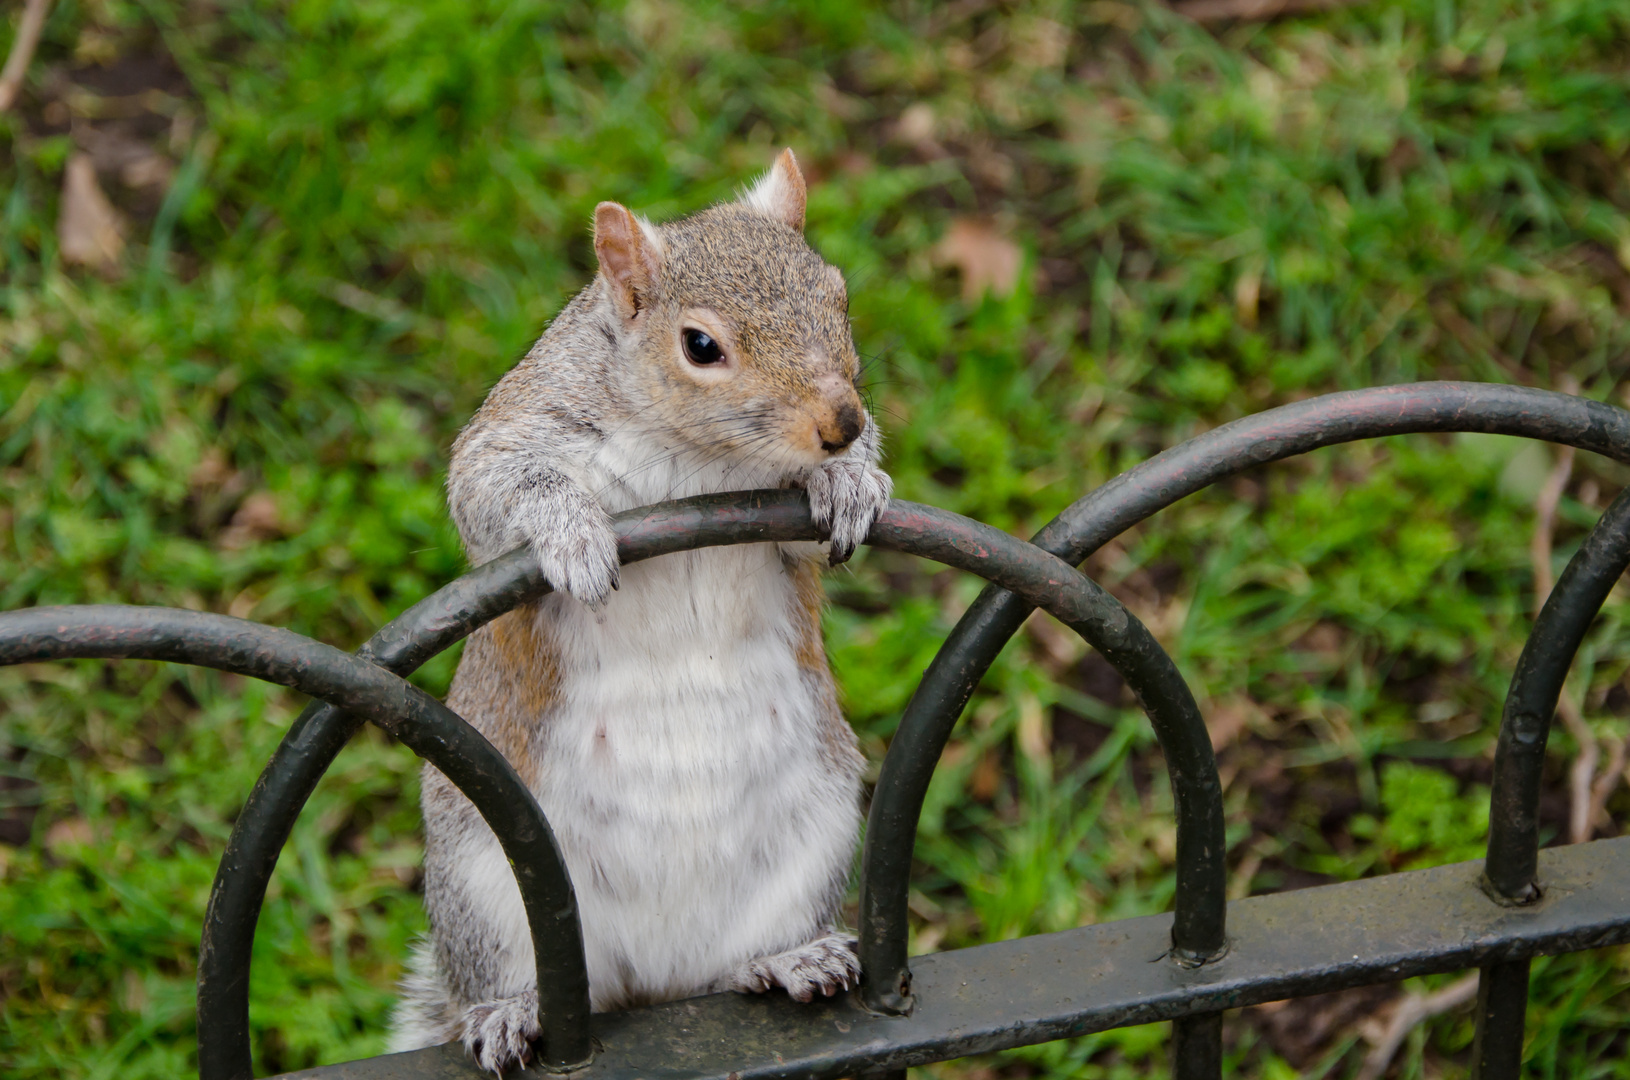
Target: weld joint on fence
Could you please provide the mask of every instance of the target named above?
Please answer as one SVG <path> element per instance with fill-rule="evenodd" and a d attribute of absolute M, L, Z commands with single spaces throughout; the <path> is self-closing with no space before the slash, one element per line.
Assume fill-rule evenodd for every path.
<path fill-rule="evenodd" d="M 862 974 L 862 992 L 860 996 L 861 1003 L 866 1010 L 877 1015 L 899 1017 L 911 1016 L 917 1002 L 911 992 L 911 973 L 908 968 L 902 970 L 893 985 L 885 988 L 871 988 L 866 985 L 864 970 Z"/>
<path fill-rule="evenodd" d="M 1514 894 L 1508 894 L 1501 891 L 1485 872 L 1479 875 L 1477 882 L 1480 889 L 1487 897 L 1499 906 L 1515 909 L 1533 907 L 1545 898 L 1545 891 L 1537 880 L 1532 880 L 1526 883 Z"/>
<path fill-rule="evenodd" d="M 1175 945 L 1159 959 L 1170 959 L 1180 968 L 1186 971 L 1193 971 L 1208 966 L 1213 966 L 1227 957 L 1230 951 L 1230 944 L 1226 939 L 1221 946 L 1212 952 L 1204 953 L 1194 950 L 1182 948 Z"/>
<path fill-rule="evenodd" d="M 535 1061 L 529 1062 L 525 1068 L 534 1068 L 547 1075 L 565 1075 L 583 1070 L 593 1065 L 595 1056 L 600 1052 L 602 1048 L 597 1040 L 591 1038 L 591 1043 L 588 1056 L 579 1061 L 570 1064 L 544 1063 Z"/>

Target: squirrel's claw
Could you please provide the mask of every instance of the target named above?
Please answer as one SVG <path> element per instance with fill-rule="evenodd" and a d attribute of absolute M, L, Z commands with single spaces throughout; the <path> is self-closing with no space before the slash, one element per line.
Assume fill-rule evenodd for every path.
<path fill-rule="evenodd" d="M 588 529 L 574 535 L 549 541 L 535 541 L 531 546 L 545 576 L 556 590 L 570 595 L 596 612 L 605 605 L 612 591 L 618 588 L 620 579 L 615 536 L 608 528 L 602 533 Z"/>
<path fill-rule="evenodd" d="M 884 472 L 863 460 L 833 458 L 811 472 L 805 483 L 808 492 L 813 520 L 829 537 L 829 565 L 835 566 L 845 562 L 865 539 L 873 524 L 886 506 L 892 491 L 892 479 Z"/>
<path fill-rule="evenodd" d="M 531 1041 L 542 1035 L 539 1023 L 537 995 L 534 989 L 503 999 L 480 1003 L 466 1009 L 463 1020 L 463 1044 L 480 1068 L 501 1077 L 511 1067 L 524 1068 L 532 1056 Z"/>
<path fill-rule="evenodd" d="M 860 972 L 856 938 L 846 934 L 830 933 L 800 947 L 781 953 L 748 961 L 737 969 L 728 985 L 737 992 L 764 992 L 775 986 L 783 987 L 794 1000 L 807 1003 L 818 993 L 829 996 L 858 984 Z"/>
<path fill-rule="evenodd" d="M 535 534 L 530 546 L 545 576 L 556 590 L 570 595 L 593 610 L 602 608 L 619 585 L 620 569 L 616 536 L 605 513 L 596 505 L 593 512 L 587 512 L 569 521 L 563 514 L 547 529 Z"/>

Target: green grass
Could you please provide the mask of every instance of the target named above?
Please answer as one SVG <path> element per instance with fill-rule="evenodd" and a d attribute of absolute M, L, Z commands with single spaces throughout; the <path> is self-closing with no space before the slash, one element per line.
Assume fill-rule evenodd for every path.
<path fill-rule="evenodd" d="M 593 270 L 587 225 L 595 201 L 612 197 L 661 219 L 726 197 L 790 143 L 811 172 L 810 239 L 851 277 L 855 327 L 899 492 L 1027 535 L 1083 492 L 1160 449 L 1229 419 L 1319 392 L 1437 376 L 1563 386 L 1618 404 L 1630 354 L 1630 15 L 1619 0 L 1382 0 L 1315 17 L 1207 31 L 1151 3 L 776 4 L 361 2 L 226 5 L 67 0 L 56 5 L 22 103 L 1 119 L 0 607 L 107 600 L 231 611 L 348 646 L 462 569 L 440 489 L 448 443 L 490 386 Z M 1331 450 L 1244 476 L 1170 510 L 1106 548 L 1087 567 L 1157 631 L 1212 717 L 1239 732 L 1222 752 L 1236 891 L 1261 891 L 1475 857 L 1485 823 L 1492 729 L 1531 615 L 1533 501 L 1553 451 L 1492 437 L 1415 437 Z M 241 800 L 300 702 L 252 682 L 158 665 L 81 663 L 0 669 L 0 1067 L 9 1077 L 171 1077 L 193 1069 L 196 941 L 214 865 Z M 917 946 L 946 948 L 1160 910 L 1173 895 L 1170 797 L 1148 727 L 1097 659 L 1045 624 L 1023 634 L 993 668 L 934 780 L 918 847 Z M 278 869 L 257 939 L 251 999 L 259 1068 L 267 1072 L 377 1052 L 407 942 L 420 930 L 415 761 L 373 731 L 347 750 L 308 808 Z M 920 669 L 979 583 L 883 552 L 831 577 L 830 645 L 854 723 L 877 761 Z M 1528 1032 L 1534 1076 L 1629 1076 L 1630 951 L 1611 950 L 1536 963 Z M 164 192 L 101 178 L 130 221 L 121 272 L 109 278 L 63 265 L 55 232 L 64 163 L 74 144 L 115 129 L 155 147 L 176 170 Z M 1161 1075 L 1165 1029 L 1155 1025 L 933 1068 L 946 1079 Z M 1351 1022 L 1306 1048 L 1252 1010 L 1228 1020 L 1230 1052 L 1243 1076 L 1350 1075 L 1364 1052 Z M 1626 733 L 1629 604 L 1617 594 L 1587 641 L 1571 691 L 1603 734 Z M 957 217 L 993 220 L 1025 253 L 1017 289 L 967 300 L 935 247 Z M 1630 471 L 1581 455 L 1558 517 L 1558 569 Z M 1471 1020 L 1456 1013 L 1416 1035 L 1395 1075 L 1437 1076 L 1465 1059 Z M 1554 736 L 1545 821 L 1554 834 L 1573 742 Z M 444 691 L 453 655 L 417 677 Z"/>

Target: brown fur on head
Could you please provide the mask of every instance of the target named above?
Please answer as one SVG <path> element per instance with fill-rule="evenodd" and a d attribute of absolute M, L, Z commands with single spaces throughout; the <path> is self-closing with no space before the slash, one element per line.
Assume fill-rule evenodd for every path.
<path fill-rule="evenodd" d="M 616 203 L 601 203 L 596 212 L 595 244 L 601 275 L 638 361 L 628 375 L 653 412 L 679 437 L 711 451 L 735 451 L 795 468 L 814 465 L 847 448 L 863 432 L 865 413 L 855 385 L 859 370 L 847 315 L 847 294 L 842 274 L 813 251 L 802 238 L 806 187 L 790 149 L 782 153 L 769 174 L 740 199 L 659 227 L 643 221 Z"/>

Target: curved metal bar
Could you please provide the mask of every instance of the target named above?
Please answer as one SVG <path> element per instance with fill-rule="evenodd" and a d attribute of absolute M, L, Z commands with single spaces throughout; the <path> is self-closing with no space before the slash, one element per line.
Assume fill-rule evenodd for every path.
<path fill-rule="evenodd" d="M 1494 384 L 1443 381 L 1416 383 L 1322 395 L 1233 421 L 1168 450 L 1114 478 L 1066 509 L 1037 535 L 1036 543 L 1067 545 L 1061 557 L 1078 562 L 1123 531 L 1186 496 L 1245 469 L 1339 443 L 1401 434 L 1468 432 L 1509 435 L 1570 445 L 1630 464 L 1630 413 L 1612 406 L 1556 392 Z"/>
<path fill-rule="evenodd" d="M 1111 597 L 1069 566 L 999 531 L 946 512 L 895 501 L 883 515 L 868 542 L 928 557 L 999 581 L 1053 610 L 1107 651 L 1149 701 L 1168 754 L 1180 806 L 1179 846 L 1200 850 L 1202 856 L 1186 860 L 1203 871 L 1187 892 L 1201 898 L 1222 892 L 1222 820 L 1219 787 L 1203 724 L 1186 686 L 1152 636 Z M 226 1070 L 248 1060 L 247 975 L 254 926 L 272 868 L 299 809 L 356 725 L 338 709 L 319 705 L 301 716 L 266 769 L 239 818 L 212 897 L 200 970 L 201 1063 L 207 1031 L 211 1049 L 209 1079 L 247 1074 Z M 623 562 L 719 543 L 809 540 L 817 536 L 802 492 L 780 491 L 707 496 L 629 512 L 616 518 Z M 374 636 L 365 648 L 375 662 L 405 673 L 492 618 L 548 589 L 523 553 L 512 553 L 475 571 L 418 604 Z M 1220 917 L 1211 936 L 1221 944 Z M 1210 911 L 1204 902 L 1193 905 L 1196 912 Z"/>
<path fill-rule="evenodd" d="M 590 1058 L 588 988 L 584 952 L 573 889 L 551 828 L 520 778 L 495 748 L 445 705 L 378 666 L 292 632 L 221 615 L 182 610 L 114 605 L 40 607 L 0 614 L 0 665 L 74 658 L 152 659 L 211 667 L 284 685 L 330 702 L 383 727 L 446 774 L 475 805 L 498 838 L 514 870 L 531 929 L 541 997 L 549 998 L 544 1035 L 550 1056 L 578 1064 Z"/>
<path fill-rule="evenodd" d="M 249 978 L 254 932 L 275 865 L 298 816 L 331 763 L 365 721 L 363 716 L 314 699 L 299 714 L 256 782 L 235 822 L 213 882 L 200 943 L 197 1005 L 199 1069 L 201 1080 L 251 1080 L 253 1073 L 249 1018 Z M 401 676 L 409 675 L 434 654 L 522 600 L 540 592 L 535 561 L 512 553 L 480 567 L 417 604 L 375 634 L 355 655 Z"/>
<path fill-rule="evenodd" d="M 1227 455 L 1245 449 L 1250 466 L 1352 438 L 1417 431 L 1483 430 L 1563 441 L 1625 459 L 1626 425 L 1624 414 L 1608 407 L 1543 392 L 1473 384 L 1422 384 L 1327 396 L 1242 420 L 1160 455 L 1081 500 L 1036 538 L 1076 559 L 1137 520 L 1243 466 L 1227 464 Z M 318 707 L 304 712 L 255 789 L 217 881 L 201 964 L 200 1032 L 227 1032 L 227 1015 L 240 1017 L 242 1060 L 248 1062 L 247 963 L 249 940 L 272 866 L 299 808 L 357 723 L 333 709 Z M 498 580 L 513 574 L 527 577 L 526 561 L 510 556 L 464 577 L 376 634 L 364 650 L 394 670 L 409 671 L 492 617 L 548 587 L 542 583 Z M 967 614 L 927 674 L 912 708 L 937 694 L 952 723 L 995 653 L 1030 611 L 1024 600 L 992 587 Z M 987 658 L 974 657 L 948 684 L 937 683 L 945 662 L 973 629 L 975 638 L 997 638 Z M 203 962 L 225 938 L 241 939 L 243 963 L 214 965 L 214 979 Z M 654 513 L 638 511 L 625 515 L 623 561 L 634 561 L 629 541 L 639 542 L 640 522 L 657 522 Z M 893 750 L 905 751 L 922 726 L 903 722 Z M 211 1010 L 211 1024 L 202 1023 L 206 1000 L 240 998 L 238 1007 Z M 698 537 L 692 542 L 651 549 L 649 554 L 735 539 Z M 257 803 L 287 821 L 266 820 L 247 812 Z M 808 539 L 807 524 L 786 537 L 763 535 L 756 539 Z M 903 915 L 899 967 L 904 970 Z M 265 834 L 247 827 L 264 820 Z M 252 837 L 256 852 L 237 842 Z M 932 750 L 935 760 L 944 741 L 942 736 Z M 700 525 L 676 520 L 679 529 Z M 725 495 L 718 506 L 740 498 Z M 219 933 L 227 925 L 241 932 Z"/>
<path fill-rule="evenodd" d="M 1539 794 L 1546 744 L 1559 697 L 1581 642 L 1618 579 L 1630 568 L 1630 491 L 1625 491 L 1609 506 L 1568 564 L 1542 608 L 1518 662 L 1504 704 L 1496 752 L 1491 798 L 1490 829 L 1483 878 L 1484 890 L 1497 901 L 1518 907 L 1541 899 L 1542 883 L 1537 880 Z M 1529 958 L 1493 964 L 1480 972 L 1472 1075 L 1480 1080 L 1514 1080 L 1520 1073 L 1530 962 Z"/>
<path fill-rule="evenodd" d="M 200 947 L 198 1004 L 199 1070 L 201 1080 L 249 1080 L 253 1077 L 248 994 L 253 937 L 271 875 L 298 816 L 324 774 L 363 721 L 361 716 L 316 700 L 299 715 L 257 781 L 235 823 L 212 888 Z M 540 597 L 551 588 L 528 553 L 520 549 L 478 567 L 408 609 L 372 636 L 356 655 L 403 677 L 481 626 L 518 605 Z M 705 496 L 616 515 L 620 560 L 626 564 L 665 553 L 736 540 L 787 541 L 816 538 L 806 510 L 796 512 L 794 493 L 775 493 L 769 505 L 751 496 Z M 561 1068 L 582 1059 L 550 1054 L 539 1062 Z M 554 1006 L 540 994 L 541 1021 Z"/>
<path fill-rule="evenodd" d="M 1497 899 L 1522 905 L 1540 898 L 1540 887 L 1535 879 L 1538 845 L 1538 802 L 1545 749 L 1557 702 L 1578 647 L 1616 582 L 1630 566 L 1630 493 L 1629 489 L 1614 499 L 1568 564 L 1542 608 L 1519 659 L 1505 701 L 1495 757 L 1485 879 Z"/>
<path fill-rule="evenodd" d="M 1431 382 L 1330 394 L 1236 420 L 1164 452 L 1115 478 L 1073 504 L 1035 536 L 1033 543 L 1075 565 L 1118 534 L 1185 497 L 1245 469 L 1346 441 L 1407 433 L 1466 431 L 1505 434 L 1563 443 L 1630 463 L 1630 414 L 1602 404 L 1547 391 L 1476 383 Z M 874 791 L 862 877 L 861 961 L 867 1005 L 886 1010 L 890 989 L 908 978 L 907 867 L 928 779 L 960 714 L 993 660 L 1034 607 L 1023 598 L 992 585 L 969 607 L 930 665 L 902 717 Z M 874 844 L 871 839 L 883 821 L 897 826 Z"/>
<path fill-rule="evenodd" d="M 1173 937 L 1173 955 L 1186 966 L 1197 966 L 1223 951 L 1226 898 L 1224 821 L 1220 784 L 1208 733 L 1192 695 L 1173 662 L 1146 627 L 1096 583 L 1055 556 L 993 528 L 944 511 L 896 500 L 873 528 L 866 542 L 927 557 L 994 581 L 1032 607 L 1042 607 L 1077 632 L 1123 676 L 1149 715 L 1167 760 L 1177 819 L 1177 877 Z M 861 952 L 881 944 L 867 935 L 888 924 L 887 913 L 867 906 L 888 895 L 889 889 L 876 887 L 876 875 L 885 874 L 902 888 L 908 878 L 918 813 L 896 816 L 879 812 L 875 796 L 862 858 Z M 880 1012 L 904 1013 L 911 1007 L 908 972 L 885 984 L 865 973 L 867 1005 Z M 939 756 L 903 757 L 902 765 L 923 770 L 911 780 L 925 787 Z M 878 851 L 896 852 L 896 860 L 879 858 Z"/>

